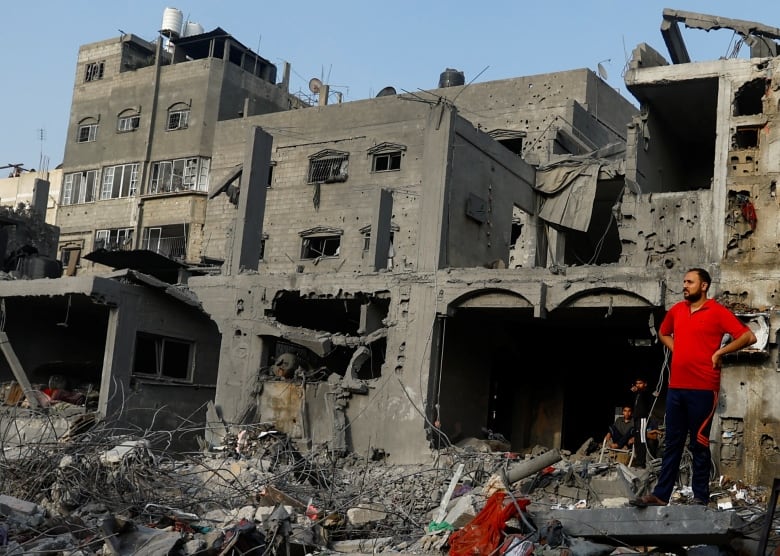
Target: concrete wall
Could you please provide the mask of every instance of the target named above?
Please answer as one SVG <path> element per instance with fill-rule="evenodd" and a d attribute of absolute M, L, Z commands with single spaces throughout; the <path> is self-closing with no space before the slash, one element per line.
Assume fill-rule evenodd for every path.
<path fill-rule="evenodd" d="M 0 178 L 0 205 L 14 208 L 21 203 L 33 203 L 33 191 L 36 179 L 49 180 L 49 191 L 47 200 L 45 222 L 54 226 L 62 181 L 62 169 L 56 169 L 49 171 L 34 171 L 24 172 L 15 177 Z"/>
<path fill-rule="evenodd" d="M 626 125 L 637 111 L 634 105 L 588 69 L 575 70 L 536 75 L 430 90 L 431 97 L 441 95 L 454 101 L 461 113 L 477 127 L 486 131 L 504 129 L 526 132 L 523 142 L 523 158 L 531 164 L 545 164 L 553 158 L 553 145 L 558 128 L 567 130 L 592 142 L 594 149 L 612 142 L 625 141 Z M 586 115 L 574 106 L 585 107 Z"/>

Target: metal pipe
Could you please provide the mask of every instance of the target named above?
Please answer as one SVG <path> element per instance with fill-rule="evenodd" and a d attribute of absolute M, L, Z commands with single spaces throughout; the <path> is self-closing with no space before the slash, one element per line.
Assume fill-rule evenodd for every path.
<path fill-rule="evenodd" d="M 562 459 L 560 452 L 556 449 L 552 449 L 529 460 L 521 461 L 501 470 L 502 478 L 507 487 L 513 483 L 531 475 L 547 467 L 556 463 Z"/>

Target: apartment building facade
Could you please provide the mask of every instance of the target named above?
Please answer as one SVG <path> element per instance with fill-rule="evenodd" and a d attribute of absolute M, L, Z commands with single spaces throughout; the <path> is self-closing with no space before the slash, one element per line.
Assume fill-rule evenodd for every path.
<path fill-rule="evenodd" d="M 679 284 L 687 267 L 706 266 L 716 279 L 713 293 L 755 329 L 760 342 L 727 359 L 711 444 L 717 469 L 756 483 L 777 475 L 778 394 L 776 214 L 778 84 L 776 37 L 746 58 L 692 63 L 672 37 L 673 64 L 644 44 L 634 50 L 625 81 L 639 109 L 587 68 L 301 109 L 285 91 L 258 76 L 254 97 L 228 79 L 246 65 L 233 59 L 233 40 L 220 31 L 163 48 L 130 36 L 83 47 L 79 60 L 62 189 L 60 250 L 93 250 L 126 243 L 144 251 L 185 234 L 187 253 L 156 252 L 187 267 L 210 260 L 219 273 L 189 277 L 185 300 L 201 307 L 220 345 L 208 431 L 235 429 L 270 420 L 301 443 L 369 454 L 375 449 L 398 462 L 419 461 L 450 442 L 492 434 L 503 435 L 517 452 L 541 445 L 571 450 L 601 436 L 639 373 L 659 392 L 655 415 L 662 418 L 669 359 L 655 335 L 665 311 L 681 297 Z M 104 360 L 101 396 L 108 400 L 117 394 L 109 379 L 124 387 L 135 383 L 131 364 L 115 366 L 113 356 Z M 761 26 L 719 18 L 717 22 L 751 36 Z M 286 355 L 298 362 L 288 377 L 276 376 Z M 143 65 L 155 47 L 171 64 Z M 685 14 L 663 13 L 669 26 Z M 135 343 L 121 344 L 132 362 Z M 172 296 L 175 287 L 153 282 Z M 106 134 L 113 148 L 100 146 Z"/>
<path fill-rule="evenodd" d="M 63 166 L 63 176 L 56 221 L 61 230 L 59 254 L 66 268 L 75 256 L 79 273 L 106 271 L 81 257 L 98 249 L 115 253 L 139 248 L 186 263 L 199 261 L 215 124 L 220 120 L 301 107 L 304 103 L 286 91 L 286 83 L 276 84 L 277 68 L 239 42 L 219 27 L 212 31 L 182 37 L 176 32 L 161 33 L 153 43 L 130 34 L 82 46 L 79 50 Z"/>

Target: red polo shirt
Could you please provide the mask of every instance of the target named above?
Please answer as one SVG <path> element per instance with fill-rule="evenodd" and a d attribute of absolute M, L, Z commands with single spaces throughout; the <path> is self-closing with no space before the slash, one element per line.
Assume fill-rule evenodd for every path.
<path fill-rule="evenodd" d="M 719 349 L 724 335 L 728 334 L 733 338 L 737 338 L 750 329 L 730 311 L 713 299 L 708 299 L 700 309 L 691 314 L 689 301 L 682 301 L 672 306 L 664 318 L 659 328 L 659 333 L 663 335 L 674 335 L 674 349 L 672 355 L 669 387 L 675 388 L 720 391 L 720 369 L 712 369 L 712 354 Z"/>

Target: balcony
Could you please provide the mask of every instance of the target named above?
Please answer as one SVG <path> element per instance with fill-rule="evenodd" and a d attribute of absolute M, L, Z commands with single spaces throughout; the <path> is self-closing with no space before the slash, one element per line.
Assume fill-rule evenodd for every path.
<path fill-rule="evenodd" d="M 144 237 L 139 248 L 144 250 L 148 250 L 172 259 L 182 260 L 186 259 L 187 241 L 186 236 L 158 237 L 153 234 L 149 234 Z"/>

